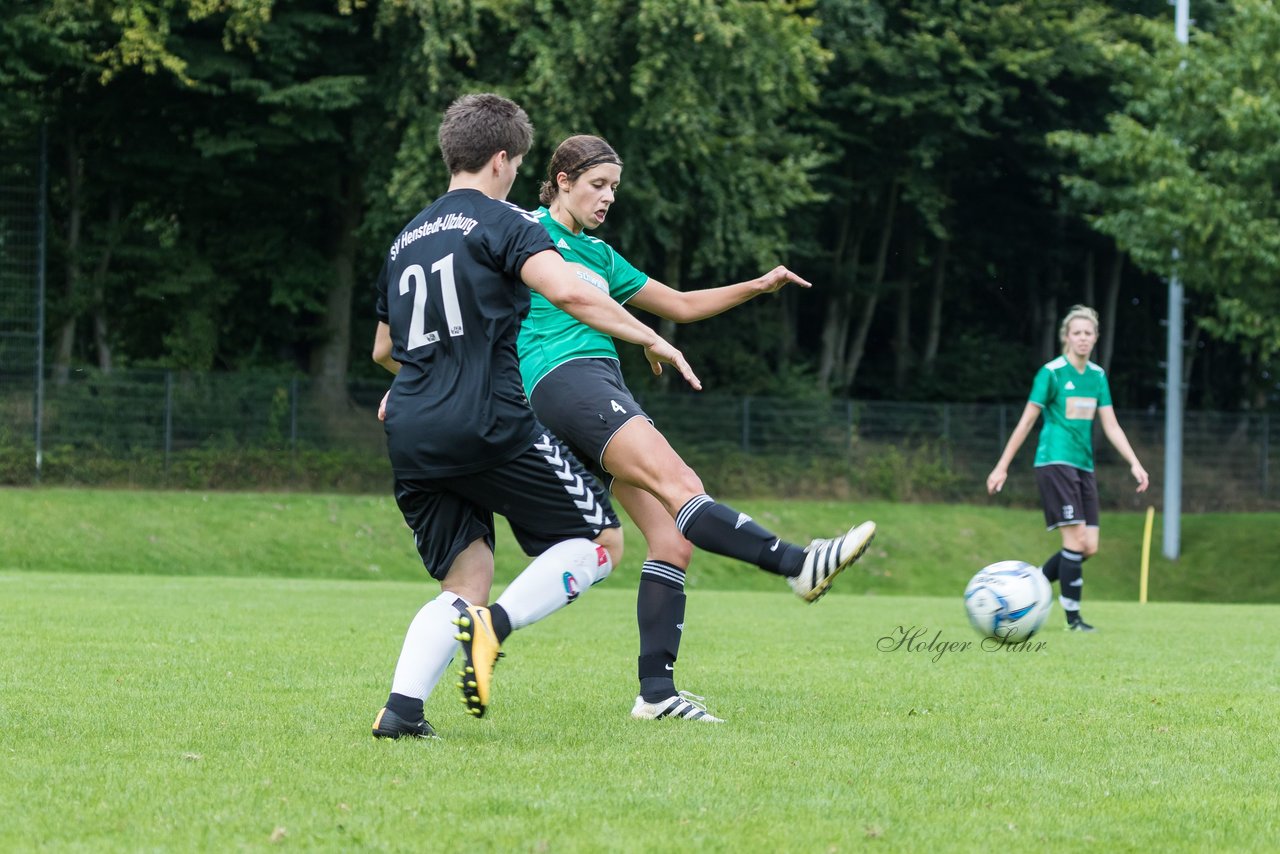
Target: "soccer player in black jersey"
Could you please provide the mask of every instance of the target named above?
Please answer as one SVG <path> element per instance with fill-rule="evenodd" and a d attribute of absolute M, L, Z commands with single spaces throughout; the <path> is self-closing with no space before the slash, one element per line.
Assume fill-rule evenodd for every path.
<path fill-rule="evenodd" d="M 472 715 L 483 715 L 489 702 L 492 668 L 509 633 L 551 614 L 606 577 L 622 555 L 622 535 L 605 491 L 564 446 L 538 423 L 523 396 L 516 349 L 517 328 L 530 305 L 530 288 L 584 322 L 622 340 L 643 346 L 655 373 L 671 363 L 695 389 L 701 386 L 680 352 L 608 297 L 574 275 L 534 216 L 504 201 L 532 140 L 533 128 L 521 107 L 495 94 L 460 97 L 446 111 L 439 132 L 439 146 L 451 176 L 449 190 L 408 223 L 391 244 L 377 283 L 377 329 L 373 358 L 397 374 L 385 403 L 385 427 L 395 482 L 395 495 L 428 572 L 441 583 L 442 593 L 421 608 L 408 629 L 386 704 L 372 726 L 377 737 L 434 736 L 423 703 L 463 642 L 463 696 Z M 494 512 L 505 516 L 523 549 L 537 558 L 511 583 L 491 608 L 486 608 L 493 576 Z"/>

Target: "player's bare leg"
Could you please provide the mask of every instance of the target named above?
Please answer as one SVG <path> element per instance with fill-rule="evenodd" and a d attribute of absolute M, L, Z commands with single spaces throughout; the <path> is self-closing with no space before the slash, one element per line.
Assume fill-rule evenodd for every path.
<path fill-rule="evenodd" d="M 667 509 L 681 534 L 699 548 L 748 562 L 768 572 L 786 577 L 796 594 L 810 603 L 824 595 L 834 578 L 864 553 L 876 531 L 872 521 L 855 526 L 841 536 L 825 540 L 815 540 L 806 548 L 785 542 L 747 516 L 707 495 L 698 475 L 683 461 L 657 429 L 645 419 L 634 418 L 619 429 L 604 452 L 604 467 L 615 476 L 615 492 L 619 481 L 648 491 Z"/>

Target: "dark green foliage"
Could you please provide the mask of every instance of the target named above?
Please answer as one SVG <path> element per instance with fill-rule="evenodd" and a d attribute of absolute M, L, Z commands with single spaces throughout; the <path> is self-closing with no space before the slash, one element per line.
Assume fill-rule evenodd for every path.
<path fill-rule="evenodd" d="M 497 90 L 523 102 L 539 131 L 511 198 L 532 207 L 550 149 L 569 132 L 603 133 L 626 160 L 620 196 L 601 235 L 653 277 L 684 290 L 743 280 L 780 261 L 800 270 L 816 287 L 771 297 L 674 335 L 711 387 L 732 393 L 920 400 L 1019 400 L 1035 367 L 1053 352 L 1052 326 L 1071 302 L 1096 303 L 1115 336 L 1105 353 L 1124 406 L 1159 403 L 1166 234 L 1183 228 L 1190 318 L 1198 327 L 1189 404 L 1260 408 L 1272 405 L 1274 203 L 1272 79 L 1275 15 L 1269 4 L 1195 1 L 1191 60 L 1182 73 L 1165 2 L 777 0 L 689 3 L 682 0 L 612 0 L 572 7 L 543 0 L 230 0 L 226 2 L 13 2 L 0 24 L 0 130 L 15 140 L 45 123 L 50 141 L 48 359 L 60 378 L 78 366 L 301 370 L 336 393 L 348 376 L 379 377 L 368 356 L 373 327 L 371 283 L 394 231 L 446 186 L 434 139 L 441 109 L 463 92 Z M 980 391 L 964 378 L 982 373 Z"/>

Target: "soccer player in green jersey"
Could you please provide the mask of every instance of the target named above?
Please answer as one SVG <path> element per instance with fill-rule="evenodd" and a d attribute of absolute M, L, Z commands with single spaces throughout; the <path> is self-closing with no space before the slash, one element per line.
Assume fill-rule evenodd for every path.
<path fill-rule="evenodd" d="M 655 371 L 670 363 L 697 389 L 701 386 L 680 352 L 613 301 L 578 279 L 533 216 L 505 200 L 533 138 L 533 126 L 520 106 L 494 93 L 461 96 L 450 105 L 439 126 L 439 146 L 450 175 L 448 190 L 403 227 L 388 246 L 376 285 L 375 360 L 397 376 L 382 408 L 396 499 L 428 574 L 441 583 L 441 593 L 420 608 L 407 630 L 387 701 L 371 726 L 375 738 L 430 737 L 436 734 L 424 716 L 424 704 L 461 644 L 464 667 L 459 685 L 470 712 L 480 717 L 488 707 L 493 666 L 508 635 L 559 610 L 609 574 L 624 548 L 619 526 L 603 488 L 537 420 L 526 404 L 517 361 L 517 329 L 535 292 L 598 328 L 643 347 Z M 505 516 L 519 545 L 534 559 L 487 608 L 494 571 L 495 512 Z"/>
<path fill-rule="evenodd" d="M 1049 581 L 1060 581 L 1060 600 L 1066 615 L 1068 629 L 1089 632 L 1095 629 L 1081 618 L 1080 607 L 1083 586 L 1082 563 L 1097 552 L 1099 544 L 1099 505 L 1094 466 L 1092 431 L 1095 418 L 1100 421 L 1106 437 L 1128 463 L 1139 493 L 1146 490 L 1150 481 L 1114 414 L 1108 382 L 1102 368 L 1088 360 L 1098 337 L 1098 314 L 1091 308 L 1079 304 L 1070 308 L 1058 331 L 1064 353 L 1041 367 L 1035 376 L 1029 400 L 997 464 L 986 479 L 989 495 L 1001 490 L 1008 476 L 1008 467 L 1042 412 L 1044 417 L 1034 463 L 1048 530 L 1059 529 L 1063 547 L 1046 561 L 1042 569 Z"/>
<path fill-rule="evenodd" d="M 518 340 L 522 379 L 535 415 L 612 489 L 648 542 L 636 604 L 641 640 L 638 664 L 640 691 L 630 714 L 637 719 L 673 718 L 718 723 L 696 696 L 675 690 L 674 672 L 685 614 L 684 578 L 693 546 L 741 560 L 786 578 L 793 590 L 809 603 L 823 596 L 834 577 L 864 553 L 876 530 L 873 521 L 854 526 L 841 537 L 815 540 L 806 548 L 783 541 L 747 516 L 709 497 L 700 479 L 659 432 L 624 384 L 612 338 L 579 322 L 535 293 Z M 681 323 L 710 317 L 791 283 L 805 288 L 811 285 L 782 265 L 751 281 L 698 291 L 679 292 L 645 275 L 606 243 L 586 233 L 604 223 L 620 181 L 622 162 L 614 150 L 600 137 L 581 135 L 564 140 L 551 158 L 537 215 L 562 255 L 579 266 L 579 276 L 617 301 Z"/>

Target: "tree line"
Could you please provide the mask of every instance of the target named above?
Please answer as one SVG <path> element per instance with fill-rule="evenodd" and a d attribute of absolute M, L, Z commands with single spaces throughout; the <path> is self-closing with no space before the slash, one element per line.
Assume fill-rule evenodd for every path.
<path fill-rule="evenodd" d="M 531 208 L 551 149 L 570 132 L 606 136 L 625 160 L 619 198 L 601 235 L 649 275 L 679 289 L 738 282 L 783 262 L 814 282 L 812 291 L 787 290 L 691 328 L 665 330 L 718 390 L 749 394 L 969 401 L 1020 399 L 1036 366 L 1057 351 L 1056 324 L 1071 303 L 1090 302 L 1103 314 L 1100 361 L 1122 406 L 1161 405 L 1166 276 L 1178 274 L 1188 286 L 1186 372 L 1189 404 L 1209 409 L 1264 408 L 1277 397 L 1271 370 L 1280 347 L 1280 207 L 1275 190 L 1280 171 L 1280 9 L 1270 0 L 1194 0 L 1191 44 L 1178 45 L 1166 0 L 723 0 L 601 0 L 587 5 L 538 0 L 5 0 L 0 26 L 0 128 L 10 149 L 26 146 L 44 126 L 49 160 L 48 362 L 58 378 L 76 367 L 300 370 L 336 396 L 351 376 L 371 376 L 372 280 L 397 229 L 448 182 L 434 142 L 441 110 L 460 93 L 498 90 L 526 106 L 538 133 L 510 199 Z"/>

